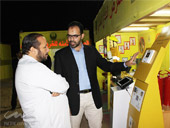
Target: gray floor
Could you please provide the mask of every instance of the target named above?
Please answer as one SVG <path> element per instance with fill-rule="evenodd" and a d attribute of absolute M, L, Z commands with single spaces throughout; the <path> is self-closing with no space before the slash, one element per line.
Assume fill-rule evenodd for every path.
<path fill-rule="evenodd" d="M 20 107 L 19 102 L 18 101 L 17 107 L 16 109 L 12 111 L 11 108 L 10 104 L 11 100 L 12 90 L 12 80 L 10 79 L 11 80 L 6 80 L 0 81 L 0 95 L 1 93 L 0 102 L 1 109 L 0 118 L 0 128 L 22 128 L 24 127 L 22 117 L 22 111 Z M 102 128 L 109 128 L 110 122 L 110 115 L 108 110 L 107 109 L 107 96 L 106 92 L 100 92 L 102 93 L 103 103 L 103 124 Z M 83 117 L 82 121 L 81 128 L 88 128 L 88 123 L 85 117 Z"/>

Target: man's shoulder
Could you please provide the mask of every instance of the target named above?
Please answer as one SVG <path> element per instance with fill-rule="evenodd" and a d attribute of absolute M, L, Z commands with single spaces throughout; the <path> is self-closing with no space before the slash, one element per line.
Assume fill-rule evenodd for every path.
<path fill-rule="evenodd" d="M 70 49 L 68 45 L 67 47 L 62 48 L 59 50 L 54 53 L 56 54 L 61 54 L 68 51 Z"/>
<path fill-rule="evenodd" d="M 69 46 L 65 47 L 55 52 L 55 53 L 54 57 L 58 56 L 56 57 L 63 56 L 67 55 L 70 49 L 70 47 Z"/>
<path fill-rule="evenodd" d="M 84 45 L 85 48 L 94 48 L 94 46 L 92 45 Z"/>
<path fill-rule="evenodd" d="M 95 47 L 91 45 L 84 45 L 85 50 L 86 49 L 88 49 L 91 50 L 89 49 L 94 50 L 95 48 Z"/>
<path fill-rule="evenodd" d="M 92 53 L 90 52 L 95 52 L 96 50 L 96 48 L 94 46 L 90 45 L 84 45 L 84 47 L 85 51 L 89 52 Z"/>

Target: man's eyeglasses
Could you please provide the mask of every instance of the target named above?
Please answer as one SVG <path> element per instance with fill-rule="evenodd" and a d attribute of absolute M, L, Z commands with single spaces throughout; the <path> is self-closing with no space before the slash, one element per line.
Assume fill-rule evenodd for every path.
<path fill-rule="evenodd" d="M 81 35 L 71 35 L 67 34 L 67 38 L 71 38 L 75 39 L 79 37 Z"/>

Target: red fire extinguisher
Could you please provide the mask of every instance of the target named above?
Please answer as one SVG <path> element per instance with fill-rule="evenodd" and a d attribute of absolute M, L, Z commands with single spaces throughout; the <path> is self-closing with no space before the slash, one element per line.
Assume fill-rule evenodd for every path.
<path fill-rule="evenodd" d="M 170 106 L 170 73 L 168 70 L 167 73 L 168 71 L 168 75 L 165 79 L 164 88 L 164 103 L 162 103 L 166 106 Z"/>
<path fill-rule="evenodd" d="M 164 74 L 161 74 L 161 71 L 163 70 L 159 71 L 158 76 L 159 92 L 160 92 L 161 103 L 163 106 L 164 96 L 163 94 L 165 93 L 163 93 L 164 89 L 164 81 L 165 79 L 163 77 Z"/>

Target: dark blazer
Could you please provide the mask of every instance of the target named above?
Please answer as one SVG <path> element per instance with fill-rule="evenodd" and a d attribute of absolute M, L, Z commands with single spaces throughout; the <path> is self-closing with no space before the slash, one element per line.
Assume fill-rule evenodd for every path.
<path fill-rule="evenodd" d="M 54 69 L 55 73 L 60 74 L 64 77 L 65 77 L 68 82 L 70 86 L 68 90 L 67 94 L 72 115 L 77 115 L 79 111 L 80 104 L 79 87 L 79 73 L 77 65 L 73 54 L 70 47 L 68 46 L 56 52 L 54 58 L 55 58 L 54 65 Z M 97 109 L 98 108 L 102 107 L 102 102 L 101 97 L 100 90 L 97 78 L 97 66 L 104 70 L 104 71 L 113 73 L 114 72 L 118 71 L 125 70 L 125 69 L 122 62 L 117 63 L 113 63 L 109 62 L 101 56 L 97 50 L 92 46 L 88 46 L 84 45 L 84 49 L 86 64 L 88 74 L 90 81 L 92 91 L 92 95 Z"/>

